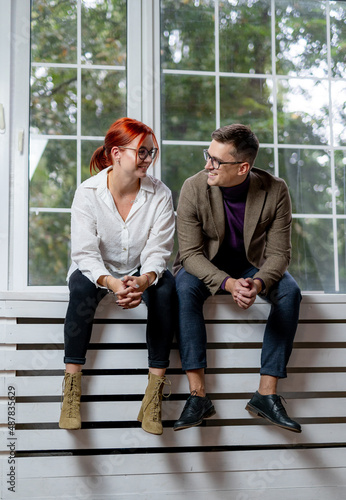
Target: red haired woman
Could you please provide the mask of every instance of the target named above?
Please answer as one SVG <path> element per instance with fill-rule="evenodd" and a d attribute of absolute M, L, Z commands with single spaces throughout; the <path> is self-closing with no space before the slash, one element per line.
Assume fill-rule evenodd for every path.
<path fill-rule="evenodd" d="M 148 308 L 147 339 L 149 365 L 148 384 L 138 417 L 143 429 L 154 434 L 162 434 L 161 405 L 163 388 L 166 383 L 165 372 L 169 364 L 169 355 L 174 331 L 176 303 L 174 278 L 167 269 L 167 262 L 172 252 L 175 223 L 171 191 L 160 181 L 146 173 L 152 162 L 157 159 L 158 145 L 152 129 L 140 122 L 129 118 L 122 118 L 113 123 L 106 135 L 104 145 L 96 150 L 91 158 L 90 169 L 99 172 L 81 184 L 76 191 L 72 207 L 71 231 L 72 263 L 68 275 L 70 298 L 65 321 L 65 359 L 64 397 L 59 424 L 60 428 L 77 429 L 81 427 L 80 409 L 81 383 L 81 369 L 86 360 L 87 348 L 90 340 L 95 312 L 100 301 L 110 292 L 115 293 L 117 305 L 125 309 L 132 309 L 138 306 L 143 298 Z"/>

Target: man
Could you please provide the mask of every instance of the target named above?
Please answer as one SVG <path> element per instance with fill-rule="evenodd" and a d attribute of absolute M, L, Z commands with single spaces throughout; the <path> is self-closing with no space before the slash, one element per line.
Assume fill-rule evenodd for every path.
<path fill-rule="evenodd" d="M 242 309 L 248 309 L 259 295 L 272 305 L 266 326 L 263 340 L 259 388 L 245 408 L 250 412 L 265 418 L 276 425 L 295 432 L 301 432 L 301 426 L 288 416 L 276 391 L 278 379 L 286 377 L 286 366 L 291 352 L 298 321 L 301 296 L 299 286 L 286 270 L 290 262 L 291 204 L 287 186 L 283 180 L 253 166 L 259 147 L 258 139 L 247 126 L 234 124 L 213 131 L 210 147 L 204 151 L 205 169 L 185 181 L 181 191 L 177 212 L 177 224 L 179 251 L 174 267 L 179 301 L 179 344 L 182 366 L 188 377 L 191 394 L 178 421 L 174 425 L 174 431 L 198 425 L 215 413 L 214 406 L 206 394 L 204 372 L 206 365 L 206 332 L 203 314 L 203 303 L 209 296 L 220 292 L 231 294 L 234 302 Z"/>

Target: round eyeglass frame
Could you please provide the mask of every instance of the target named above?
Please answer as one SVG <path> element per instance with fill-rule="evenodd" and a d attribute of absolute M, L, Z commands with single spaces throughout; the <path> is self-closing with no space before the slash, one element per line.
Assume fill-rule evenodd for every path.
<path fill-rule="evenodd" d="M 118 148 L 122 149 L 126 149 L 133 150 L 137 152 L 138 156 L 141 160 L 145 160 L 150 154 L 151 159 L 154 160 L 156 156 L 158 149 L 159 148 L 153 148 L 150 150 L 149 151 L 146 147 L 142 146 L 137 150 L 137 148 L 126 147 L 122 146 L 118 146 Z"/>
<path fill-rule="evenodd" d="M 222 164 L 234 164 L 232 165 L 244 163 L 243 161 L 231 162 L 220 161 L 213 157 L 211 157 L 207 149 L 204 149 L 203 152 L 204 158 L 206 162 L 211 161 L 212 167 L 216 170 L 218 170 Z"/>

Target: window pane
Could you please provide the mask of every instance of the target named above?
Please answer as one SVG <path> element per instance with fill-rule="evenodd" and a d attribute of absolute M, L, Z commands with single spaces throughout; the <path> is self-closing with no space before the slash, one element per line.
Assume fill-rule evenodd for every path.
<path fill-rule="evenodd" d="M 338 241 L 338 245 L 339 267 L 340 291 L 342 293 L 346 293 L 346 220 L 337 220 Z"/>
<path fill-rule="evenodd" d="M 37 62 L 77 63 L 77 4 L 76 0 L 62 0 L 55 2 L 44 0 L 32 0 L 31 37 L 31 53 L 32 61 Z"/>
<path fill-rule="evenodd" d="M 260 148 L 257 155 L 254 166 L 262 169 L 267 171 L 273 175 L 274 175 L 274 152 L 273 148 Z"/>
<path fill-rule="evenodd" d="M 289 187 L 292 203 L 293 213 L 318 214 L 330 214 L 332 211 L 332 197 L 331 182 L 330 159 L 329 155 L 326 151 L 306 149 L 308 150 L 296 149 L 284 149 L 279 151 L 279 176 L 285 180 Z"/>
<path fill-rule="evenodd" d="M 327 293 L 335 292 L 333 250 L 333 229 L 332 220 L 320 219 L 294 219 L 292 226 L 292 259 L 289 267 L 289 271 L 297 281 L 302 290 L 309 291 L 321 291 Z"/>
<path fill-rule="evenodd" d="M 110 0 L 106 1 L 86 0 L 82 0 L 82 51 L 81 58 L 83 62 L 94 64 L 111 65 L 124 65 L 126 61 L 126 0 Z"/>
<path fill-rule="evenodd" d="M 220 78 L 220 99 L 222 104 L 220 112 L 221 126 L 233 123 L 242 123 L 251 127 L 255 132 L 260 142 L 269 143 L 273 143 L 273 122 L 272 105 L 271 80 L 264 79 L 240 78 L 226 78 Z"/>
<path fill-rule="evenodd" d="M 31 87 L 31 107 L 30 122 L 31 132 L 43 134 L 48 134 L 67 135 L 76 133 L 77 94 L 76 90 L 77 78 L 77 72 L 73 69 L 34 67 L 32 70 Z"/>
<path fill-rule="evenodd" d="M 334 145 L 339 146 L 346 145 L 346 80 L 338 82 L 334 81 L 331 82 L 331 91 L 333 110 L 332 114 L 333 118 L 333 125 Z"/>
<path fill-rule="evenodd" d="M 162 130 L 162 138 L 165 140 L 171 139 L 176 140 L 209 140 L 211 132 L 215 129 L 215 80 L 213 77 L 205 76 L 162 75 L 161 106 Z"/>
<path fill-rule="evenodd" d="M 29 222 L 29 268 L 28 285 L 49 285 L 53 286 L 66 285 L 66 277 L 68 268 L 70 264 L 70 213 L 39 213 L 31 212 Z"/>
<path fill-rule="evenodd" d="M 220 71 L 224 72 L 245 73 L 261 73 L 259 74 L 271 73 L 271 19 L 270 12 L 271 0 L 254 0 L 250 2 L 247 0 L 240 0 L 238 1 L 220 1 L 219 14 L 219 40 L 220 62 Z"/>
<path fill-rule="evenodd" d="M 325 1 L 305 0 L 302 2 L 293 2 L 290 0 L 276 0 L 276 36 L 277 74 L 286 74 L 292 76 L 303 76 L 310 75 L 321 77 L 328 75 L 327 52 L 326 13 Z"/>
<path fill-rule="evenodd" d="M 77 153 L 75 140 L 51 140 L 36 138 L 31 138 L 30 143 L 30 196 L 29 203 L 31 207 L 71 208 L 73 197 L 76 187 L 76 159 Z"/>
<path fill-rule="evenodd" d="M 81 146 L 81 180 L 82 182 L 91 176 L 90 169 L 90 161 L 93 154 L 95 150 L 99 147 L 103 145 L 103 140 L 89 140 L 87 141 L 82 141 Z"/>
<path fill-rule="evenodd" d="M 29 284 L 34 285 L 65 285 L 66 273 L 70 262 L 69 251 L 69 234 L 70 214 L 66 212 L 71 206 L 78 179 L 84 179 L 90 176 L 89 165 L 91 154 L 103 142 L 98 138 L 104 135 L 111 124 L 118 118 L 126 115 L 126 86 L 127 0 L 65 0 L 53 1 L 32 0 L 31 5 L 32 14 L 31 33 L 32 39 L 30 97 L 31 104 L 30 125 L 29 192 L 29 205 L 32 209 L 29 216 Z M 81 141 L 83 136 L 95 137 L 95 141 Z"/>
<path fill-rule="evenodd" d="M 335 171 L 336 193 L 336 201 L 337 213 L 341 215 L 346 215 L 346 151 L 335 151 Z"/>
<path fill-rule="evenodd" d="M 326 144 L 330 141 L 329 118 L 329 110 L 328 85 L 326 81 L 318 81 L 308 80 L 293 79 L 289 80 L 280 80 L 278 87 L 278 134 L 279 142 L 287 144 Z"/>
<path fill-rule="evenodd" d="M 125 72 L 110 71 L 104 70 L 83 70 L 82 75 L 82 135 L 105 135 L 110 125 L 117 119 L 126 115 L 126 85 Z"/>
<path fill-rule="evenodd" d="M 163 145 L 161 149 L 162 177 L 163 182 L 169 186 L 172 191 L 175 209 L 177 207 L 177 203 L 180 189 L 185 179 L 204 169 L 205 163 L 203 155 L 203 150 L 206 146 L 187 146 Z"/>
<path fill-rule="evenodd" d="M 212 72 L 215 68 L 214 14 L 214 1 L 208 0 L 191 1 L 187 2 L 183 0 L 161 0 L 161 40 L 162 68 L 167 69 L 178 69 L 204 71 L 208 70 Z"/>
<path fill-rule="evenodd" d="M 345 22 L 346 16 L 346 1 L 332 1 L 330 6 L 331 46 L 331 52 L 332 64 L 331 68 L 332 72 L 332 76 L 346 78 L 346 46 L 345 42 L 346 38 L 346 26 Z"/>

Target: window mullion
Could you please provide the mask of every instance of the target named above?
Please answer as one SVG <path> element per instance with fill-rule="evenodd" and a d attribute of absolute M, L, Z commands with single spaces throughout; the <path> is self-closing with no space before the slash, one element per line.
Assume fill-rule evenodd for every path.
<path fill-rule="evenodd" d="M 9 165 L 10 157 L 9 145 L 10 131 L 10 63 L 11 59 L 10 55 L 10 46 L 8 40 L 10 36 L 11 16 L 11 2 L 6 2 L 2 9 L 0 20 L 0 43 L 1 51 L 0 62 L 2 70 L 0 80 L 1 111 L 0 142 L 0 164 L 4 166 Z M 8 238 L 9 230 L 9 183 L 10 181 L 8 168 L 2 168 L 2 181 L 0 187 L 0 211 L 1 215 L 0 222 L 0 254 L 2 257 L 2 263 L 0 271 L 0 290 L 7 290 L 8 286 L 9 254 Z"/>
<path fill-rule="evenodd" d="M 132 118 L 142 120 L 142 59 L 140 55 L 142 50 L 142 36 L 141 23 L 142 13 L 141 0 L 128 0 L 127 3 L 127 115 Z"/>
<path fill-rule="evenodd" d="M 11 184 L 10 253 L 10 264 L 9 289 L 18 290 L 25 290 L 27 286 L 28 264 L 28 162 L 29 140 L 29 117 L 30 101 L 29 97 L 30 79 L 30 1 L 21 2 L 17 0 L 11 3 L 12 10 L 13 28 L 11 43 L 11 64 L 13 64 L 11 92 Z M 20 131 L 24 131 L 24 139 L 22 152 L 18 146 L 18 135 Z"/>

